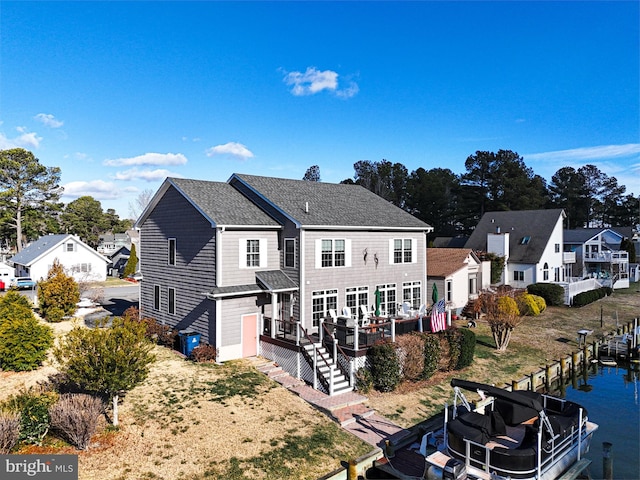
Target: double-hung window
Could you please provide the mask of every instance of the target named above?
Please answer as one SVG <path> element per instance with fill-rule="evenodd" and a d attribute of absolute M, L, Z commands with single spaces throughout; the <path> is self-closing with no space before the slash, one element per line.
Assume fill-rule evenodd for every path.
<path fill-rule="evenodd" d="M 328 289 L 330 290 L 312 291 L 312 319 L 314 327 L 318 327 L 320 318 L 327 318 L 329 315 L 329 309 L 337 310 L 337 289 Z"/>
<path fill-rule="evenodd" d="M 262 268 L 267 266 L 267 239 L 261 238 L 244 238 L 239 240 L 239 267 L 243 269 L 250 268 Z"/>
<path fill-rule="evenodd" d="M 248 239 L 246 242 L 246 265 L 248 268 L 260 266 L 260 255 L 259 240 L 255 239 Z"/>
<path fill-rule="evenodd" d="M 524 271 L 520 271 L 516 270 L 514 272 L 514 281 L 524 281 Z"/>
<path fill-rule="evenodd" d="M 415 253 L 416 244 L 415 240 L 410 238 L 398 238 L 390 241 L 390 254 L 389 256 L 391 264 L 416 263 L 416 251 Z"/>
<path fill-rule="evenodd" d="M 317 268 L 350 267 L 351 263 L 350 240 L 344 239 L 320 239 L 316 241 L 315 263 Z"/>

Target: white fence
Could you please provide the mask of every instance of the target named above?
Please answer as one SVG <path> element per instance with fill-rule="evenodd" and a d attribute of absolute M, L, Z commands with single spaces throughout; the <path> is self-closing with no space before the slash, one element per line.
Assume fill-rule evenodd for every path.
<path fill-rule="evenodd" d="M 588 279 L 572 281 L 570 279 L 569 283 L 559 283 L 564 288 L 565 294 L 564 301 L 565 305 L 570 305 L 572 300 L 574 296 L 580 293 L 587 291 L 594 290 L 603 286 L 598 280 L 593 278 Z"/>

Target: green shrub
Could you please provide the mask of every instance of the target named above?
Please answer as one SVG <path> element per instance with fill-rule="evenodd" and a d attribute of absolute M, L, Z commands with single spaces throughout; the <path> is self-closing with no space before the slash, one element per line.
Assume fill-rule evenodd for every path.
<path fill-rule="evenodd" d="M 560 306 L 564 304 L 564 288 L 559 285 L 550 283 L 537 283 L 527 286 L 527 292 L 531 294 L 543 297 L 547 305 L 554 306 Z"/>
<path fill-rule="evenodd" d="M 18 440 L 26 444 L 41 445 L 44 438 L 49 430 L 50 424 L 49 407 L 53 405 L 58 399 L 58 393 L 35 387 L 19 393 L 6 400 L 2 405 L 1 410 L 20 414 L 20 431 Z"/>
<path fill-rule="evenodd" d="M 79 288 L 77 283 L 74 278 L 67 275 L 57 258 L 56 258 L 45 280 L 38 282 L 38 293 L 40 313 L 49 322 L 61 322 L 65 316 L 70 316 L 75 313 L 80 297 Z"/>
<path fill-rule="evenodd" d="M 33 370 L 41 365 L 46 358 L 47 352 L 53 343 L 53 335 L 50 327 L 39 322 L 29 308 L 18 302 L 10 306 L 3 307 L 3 317 L 0 323 L 0 366 L 1 370 L 22 371 Z"/>
<path fill-rule="evenodd" d="M 383 392 L 389 392 L 395 390 L 401 379 L 400 366 L 395 347 L 391 342 L 381 342 L 370 348 L 368 352 L 369 362 L 373 381 L 373 385 L 376 390 Z"/>
<path fill-rule="evenodd" d="M 32 308 L 32 304 L 28 298 L 15 290 L 9 290 L 4 296 L 0 297 L 0 325 L 7 314 L 13 310 L 16 305 L 20 305 L 24 307 L 30 311 Z"/>
<path fill-rule="evenodd" d="M 476 336 L 474 332 L 466 327 L 462 329 L 458 329 L 459 334 L 460 354 L 455 369 L 459 370 L 471 365 L 473 362 L 475 352 Z"/>
<path fill-rule="evenodd" d="M 440 336 L 443 354 L 439 366 L 442 371 L 453 371 L 458 363 L 460 355 L 460 343 L 458 337 L 458 333 L 457 329 L 448 329 L 436 335 Z"/>
<path fill-rule="evenodd" d="M 600 287 L 600 288 L 580 293 L 575 295 L 572 300 L 572 306 L 576 307 L 580 307 L 596 301 L 608 295 L 611 290 L 609 287 Z"/>
<path fill-rule="evenodd" d="M 171 348 L 175 348 L 176 340 L 178 333 L 176 330 L 167 325 L 160 324 L 156 319 L 147 317 L 143 318 L 140 318 L 139 311 L 137 307 L 129 307 L 123 314 L 123 318 L 134 321 L 138 321 L 145 325 L 145 337 L 153 343 Z"/>
<path fill-rule="evenodd" d="M 515 300 L 517 304 L 518 309 L 521 315 L 528 316 L 536 316 L 540 314 L 540 310 L 536 301 L 533 295 L 526 293 L 524 293 L 517 296 Z"/>
<path fill-rule="evenodd" d="M 365 394 L 369 393 L 373 387 L 373 378 L 371 372 L 366 368 L 359 368 L 355 374 L 356 390 Z"/>
<path fill-rule="evenodd" d="M 424 365 L 423 378 L 426 379 L 430 378 L 437 370 L 441 354 L 441 348 L 439 338 L 435 335 L 426 334 L 424 337 Z"/>

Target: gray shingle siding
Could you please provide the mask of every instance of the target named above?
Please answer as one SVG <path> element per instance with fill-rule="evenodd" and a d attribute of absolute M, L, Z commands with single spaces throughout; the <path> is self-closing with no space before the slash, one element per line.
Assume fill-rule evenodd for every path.
<path fill-rule="evenodd" d="M 140 305 L 141 314 L 178 329 L 192 328 L 202 333 L 204 342 L 215 343 L 215 303 L 207 300 L 203 293 L 215 287 L 215 230 L 200 213 L 173 188 L 169 188 L 156 207 L 141 226 L 140 256 L 141 268 L 144 280 L 141 284 Z M 168 238 L 176 238 L 176 266 L 168 266 Z M 168 314 L 168 288 L 176 289 L 176 314 Z M 159 284 L 161 292 L 160 310 L 154 310 L 154 286 Z"/>

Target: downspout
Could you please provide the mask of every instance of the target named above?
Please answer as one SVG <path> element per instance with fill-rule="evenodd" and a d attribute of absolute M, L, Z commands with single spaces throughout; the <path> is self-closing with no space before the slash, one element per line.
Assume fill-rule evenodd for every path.
<path fill-rule="evenodd" d="M 215 233 L 215 285 L 218 286 L 221 284 L 221 259 L 222 255 L 221 240 L 223 230 L 224 232 L 224 227 L 217 227 Z M 221 347 L 222 329 L 221 301 L 219 304 L 218 300 L 214 300 L 215 316 L 215 347 L 218 351 Z"/>
<path fill-rule="evenodd" d="M 306 307 L 306 290 L 305 281 L 306 275 L 305 262 L 306 256 L 305 251 L 306 237 L 304 229 L 300 228 L 299 233 L 300 242 L 298 263 L 299 267 L 299 300 L 298 302 L 299 316 L 298 320 L 302 326 L 306 329 L 307 327 L 305 315 Z"/>

